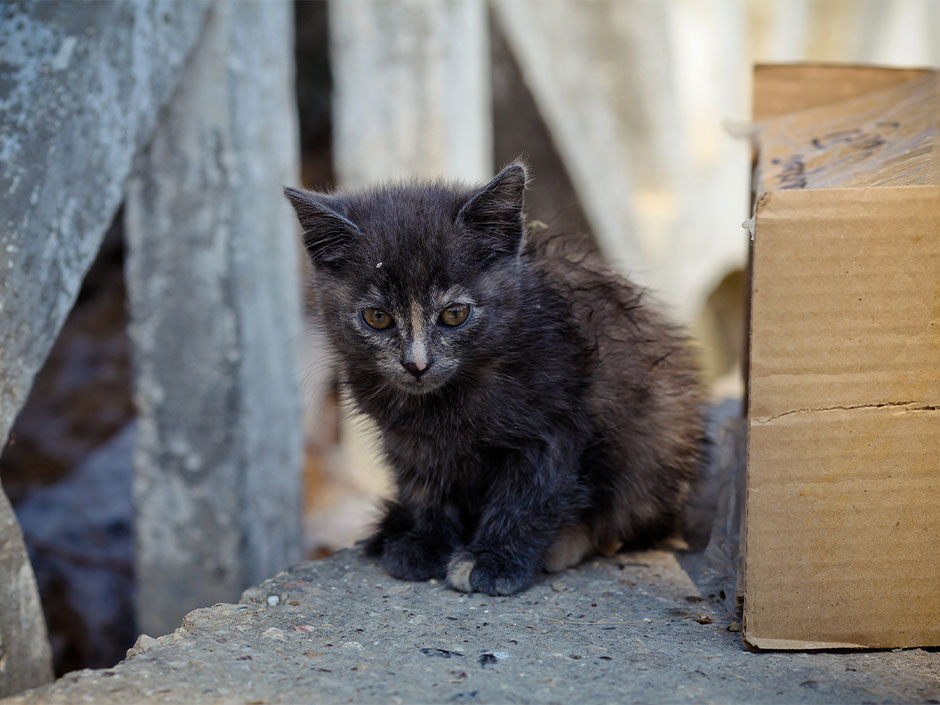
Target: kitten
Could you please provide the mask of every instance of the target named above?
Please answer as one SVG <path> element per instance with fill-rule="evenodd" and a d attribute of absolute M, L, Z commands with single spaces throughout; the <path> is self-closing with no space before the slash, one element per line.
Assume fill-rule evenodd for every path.
<path fill-rule="evenodd" d="M 603 266 L 596 256 L 564 254 L 547 239 L 527 239 L 524 217 L 525 166 L 513 162 L 481 189 L 441 184 L 391 186 L 345 195 L 327 195 L 284 189 L 300 220 L 315 274 L 315 306 L 338 359 L 339 373 L 359 408 L 378 422 L 385 454 L 396 474 L 397 493 L 365 547 L 393 577 L 415 580 L 444 578 L 457 590 L 509 595 L 528 588 L 540 569 L 561 570 L 591 553 L 643 546 L 673 536 L 704 456 L 704 427 L 699 386 L 682 335 L 645 304 L 643 292 Z"/>

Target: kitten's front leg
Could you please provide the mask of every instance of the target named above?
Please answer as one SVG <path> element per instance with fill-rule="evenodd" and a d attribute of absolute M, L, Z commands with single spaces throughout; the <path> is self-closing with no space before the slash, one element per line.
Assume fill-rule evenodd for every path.
<path fill-rule="evenodd" d="M 383 567 L 393 577 L 405 580 L 425 580 L 445 577 L 448 560 L 456 545 L 457 529 L 453 520 L 444 513 L 421 508 L 410 508 L 399 502 L 387 502 L 385 513 L 375 532 L 366 542 L 365 549 L 368 554 L 380 557 Z"/>
<path fill-rule="evenodd" d="M 492 595 L 511 595 L 526 589 L 531 585 L 546 553 L 563 522 L 578 508 L 578 494 L 572 480 L 546 466 L 544 457 L 532 459 L 523 457 L 515 459 L 525 467 L 511 469 L 490 489 L 480 523 L 470 544 L 454 553 L 447 564 L 447 581 L 456 589 L 467 592 L 477 591 Z"/>

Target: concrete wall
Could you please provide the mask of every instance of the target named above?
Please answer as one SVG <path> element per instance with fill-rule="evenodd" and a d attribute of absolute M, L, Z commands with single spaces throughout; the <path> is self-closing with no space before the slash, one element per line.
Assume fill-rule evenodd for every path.
<path fill-rule="evenodd" d="M 721 80 L 738 65 L 743 44 L 742 3 L 736 0 L 719 3 L 582 2 L 563 0 L 545 5 L 537 0 L 508 0 L 491 5 L 562 156 L 601 248 L 612 263 L 637 282 L 652 288 L 678 318 L 690 322 L 707 294 L 725 272 L 743 263 L 746 242 L 737 225 L 747 210 L 747 142 L 732 140 L 723 130 L 723 117 L 744 114 L 745 85 Z"/>
<path fill-rule="evenodd" d="M 141 2 L 137 3 L 6 3 L 0 10 L 0 206 L 0 443 L 5 444 L 12 423 L 75 298 L 81 282 L 120 201 L 135 152 L 151 136 L 160 108 L 171 95 L 186 57 L 201 32 L 206 3 Z M 51 677 L 50 655 L 34 579 L 15 518 L 1 489 L 0 493 L 0 695 L 36 685 Z"/>
<path fill-rule="evenodd" d="M 140 155 L 128 186 L 125 222 L 129 251 L 127 267 L 139 432 L 134 489 L 137 539 L 138 618 L 140 630 L 153 635 L 170 632 L 189 609 L 219 601 L 235 601 L 244 587 L 300 559 L 301 440 L 298 386 L 300 329 L 299 248 L 292 217 L 281 193 L 281 185 L 298 179 L 296 105 L 293 95 L 292 6 L 285 4 L 219 2 L 211 8 L 205 32 L 187 66 L 178 89 L 148 148 Z"/>
<path fill-rule="evenodd" d="M 397 2 L 332 2 L 329 7 L 331 62 L 334 78 L 334 158 L 341 187 L 353 187 L 381 180 L 406 177 L 484 179 L 490 177 L 492 145 L 486 6 L 482 0 L 401 0 Z"/>

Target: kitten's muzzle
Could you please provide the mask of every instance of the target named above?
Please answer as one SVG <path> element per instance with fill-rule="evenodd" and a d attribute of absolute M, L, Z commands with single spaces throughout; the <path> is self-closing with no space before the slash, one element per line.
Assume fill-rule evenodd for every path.
<path fill-rule="evenodd" d="M 429 359 L 416 361 L 402 359 L 401 362 L 402 366 L 412 375 L 417 379 L 420 379 L 430 367 L 433 361 L 433 357 Z"/>

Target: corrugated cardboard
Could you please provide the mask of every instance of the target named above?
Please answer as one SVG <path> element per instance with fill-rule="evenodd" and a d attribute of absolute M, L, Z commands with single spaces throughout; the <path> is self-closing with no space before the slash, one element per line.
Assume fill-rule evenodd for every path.
<path fill-rule="evenodd" d="M 755 80 L 755 114 L 768 118 L 759 124 L 752 259 L 745 564 L 744 640 L 756 648 L 787 649 L 940 646 L 940 152 L 940 74 L 934 72 L 790 66 L 757 70 Z"/>

